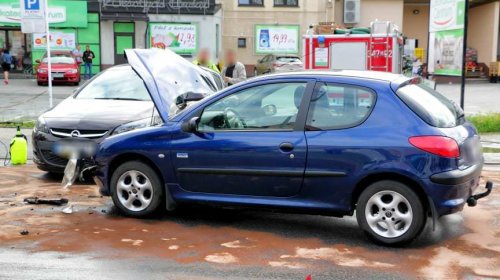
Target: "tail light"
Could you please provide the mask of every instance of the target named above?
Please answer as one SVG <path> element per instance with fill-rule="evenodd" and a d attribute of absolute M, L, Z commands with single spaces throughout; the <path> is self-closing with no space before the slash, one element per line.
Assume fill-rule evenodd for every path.
<path fill-rule="evenodd" d="M 460 156 L 460 152 L 458 144 L 454 139 L 448 137 L 442 136 L 416 136 L 409 138 L 409 143 L 418 148 L 424 151 L 440 156 L 450 158 L 457 158 Z"/>
<path fill-rule="evenodd" d="M 275 68 L 283 66 L 283 64 L 275 63 L 273 63 L 273 67 Z"/>

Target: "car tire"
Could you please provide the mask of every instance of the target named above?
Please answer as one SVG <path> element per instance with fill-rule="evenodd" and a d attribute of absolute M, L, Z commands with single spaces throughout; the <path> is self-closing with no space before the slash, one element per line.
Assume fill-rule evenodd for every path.
<path fill-rule="evenodd" d="M 45 84 L 43 82 L 37 81 L 37 85 L 39 86 L 43 86 Z"/>
<path fill-rule="evenodd" d="M 122 164 L 114 171 L 111 180 L 111 184 L 112 198 L 115 206 L 123 213 L 128 216 L 140 218 L 149 216 L 159 211 L 164 200 L 164 190 L 160 179 L 156 171 L 147 164 L 140 161 L 130 161 Z"/>
<path fill-rule="evenodd" d="M 424 206 L 418 195 L 408 186 L 400 182 L 389 180 L 382 180 L 374 183 L 367 187 L 361 194 L 357 201 L 356 216 L 359 225 L 369 238 L 380 244 L 395 246 L 405 245 L 417 238 L 425 226 L 426 218 Z"/>

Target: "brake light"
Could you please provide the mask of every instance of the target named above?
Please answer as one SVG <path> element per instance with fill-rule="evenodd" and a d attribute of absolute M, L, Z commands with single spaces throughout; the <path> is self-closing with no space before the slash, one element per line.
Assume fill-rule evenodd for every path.
<path fill-rule="evenodd" d="M 448 137 L 442 136 L 416 136 L 409 138 L 409 143 L 418 148 L 424 151 L 440 156 L 450 158 L 457 158 L 460 156 L 460 152 L 458 144 L 454 139 Z"/>

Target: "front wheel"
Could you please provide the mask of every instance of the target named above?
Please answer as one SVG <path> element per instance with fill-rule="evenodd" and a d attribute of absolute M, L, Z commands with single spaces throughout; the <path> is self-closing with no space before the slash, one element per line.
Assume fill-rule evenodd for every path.
<path fill-rule="evenodd" d="M 387 245 L 403 245 L 412 241 L 420 234 L 424 227 L 426 218 L 423 205 L 417 194 L 405 184 L 395 181 L 386 180 L 374 183 L 365 189 L 360 196 L 358 200 L 356 213 L 358 224 L 365 232 L 369 237 L 377 242 Z"/>
<path fill-rule="evenodd" d="M 136 217 L 145 217 L 150 215 L 159 210 L 164 198 L 164 191 L 158 174 L 148 165 L 140 161 L 129 161 L 119 166 L 113 173 L 111 181 L 112 191 L 112 198 L 115 205 L 120 211 L 129 216 Z"/>

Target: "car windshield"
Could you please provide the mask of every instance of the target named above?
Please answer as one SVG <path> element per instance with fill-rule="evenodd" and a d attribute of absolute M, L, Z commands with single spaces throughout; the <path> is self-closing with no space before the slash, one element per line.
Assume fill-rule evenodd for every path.
<path fill-rule="evenodd" d="M 143 80 L 134 72 L 130 66 L 119 66 L 121 67 L 112 68 L 97 76 L 77 94 L 76 98 L 81 99 L 99 99 L 122 100 L 150 101 L 151 99 Z"/>
<path fill-rule="evenodd" d="M 301 62 L 299 58 L 298 57 L 290 56 L 280 56 L 282 57 L 277 57 L 277 59 L 276 60 L 281 63 L 297 63 Z"/>
<path fill-rule="evenodd" d="M 75 62 L 75 61 L 72 56 L 66 55 L 54 55 L 56 56 L 51 56 L 51 63 L 56 64 L 74 64 Z M 44 57 L 42 61 L 44 63 L 48 63 L 48 58 L 46 57 Z"/>
<path fill-rule="evenodd" d="M 454 127 L 463 123 L 464 121 L 464 114 L 463 110 L 450 100 L 438 92 L 422 84 L 410 84 L 412 85 L 407 85 L 397 90 L 397 94 L 409 108 L 413 111 L 422 119 L 430 125 L 441 128 L 447 128 Z"/>

